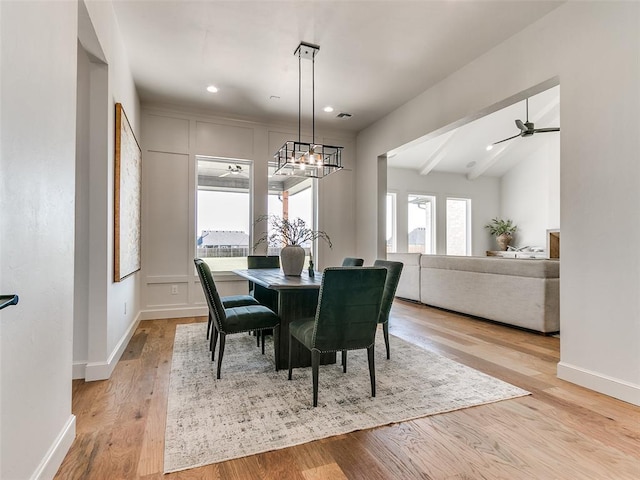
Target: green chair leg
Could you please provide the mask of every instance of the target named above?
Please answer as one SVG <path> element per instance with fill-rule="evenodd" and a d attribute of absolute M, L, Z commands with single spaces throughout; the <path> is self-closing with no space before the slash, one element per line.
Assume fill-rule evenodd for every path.
<path fill-rule="evenodd" d="M 318 398 L 318 378 L 319 374 L 320 354 L 319 350 L 311 350 L 312 362 L 312 366 L 313 388 L 313 406 L 317 408 Z"/>
<path fill-rule="evenodd" d="M 293 338 L 290 334 L 289 337 L 289 341 L 288 362 L 288 380 L 292 380 L 292 346 Z M 276 357 L 277 359 L 277 354 Z"/>
<path fill-rule="evenodd" d="M 347 369 L 347 351 L 343 349 L 341 358 L 342 358 L 343 373 L 346 373 Z"/>
<path fill-rule="evenodd" d="M 388 321 L 383 323 L 383 331 L 386 350 L 387 359 L 390 359 L 389 335 L 388 325 Z"/>
<path fill-rule="evenodd" d="M 224 351 L 225 346 L 226 334 L 222 333 L 220 333 L 220 341 L 219 354 L 217 366 L 217 379 L 221 379 L 221 365 L 223 357 Z"/>
<path fill-rule="evenodd" d="M 372 397 L 376 396 L 375 376 L 374 355 L 374 347 L 373 345 L 367 348 L 368 361 L 371 385 Z"/>
<path fill-rule="evenodd" d="M 214 325 L 211 335 L 210 344 L 210 350 L 212 355 L 211 360 L 214 361 L 215 359 L 215 350 L 218 338 L 218 332 L 217 327 L 216 329 Z"/>

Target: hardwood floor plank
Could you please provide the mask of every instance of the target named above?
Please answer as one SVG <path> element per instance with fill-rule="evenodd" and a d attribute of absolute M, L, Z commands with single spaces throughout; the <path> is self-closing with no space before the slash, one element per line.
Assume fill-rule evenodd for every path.
<path fill-rule="evenodd" d="M 486 479 L 635 480 L 640 477 L 640 408 L 558 379 L 556 373 L 560 344 L 557 339 L 409 302 L 394 301 L 389 328 L 392 334 L 529 391 L 529 396 L 329 438 L 294 447 L 163 475 L 164 435 L 172 353 L 176 325 L 206 321 L 205 317 L 142 321 L 109 380 L 97 382 L 74 381 L 72 387 L 72 408 L 77 420 L 77 436 L 56 477 L 62 480 L 142 479 L 146 480 L 347 479 Z"/>
<path fill-rule="evenodd" d="M 347 480 L 348 477 L 346 477 L 340 468 L 336 463 L 330 463 L 332 464 L 325 465 L 302 471 L 302 474 L 305 480 Z"/>

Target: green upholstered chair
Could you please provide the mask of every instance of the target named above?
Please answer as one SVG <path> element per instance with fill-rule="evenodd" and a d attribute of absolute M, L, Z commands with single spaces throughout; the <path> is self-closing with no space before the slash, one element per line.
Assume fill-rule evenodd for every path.
<path fill-rule="evenodd" d="M 256 289 L 254 283 L 249 280 L 249 293 L 258 303 L 267 307 L 274 311 L 278 311 L 278 295 L 277 291 L 261 288 Z M 279 256 L 249 255 L 247 258 L 247 269 L 280 268 L 280 260 Z M 257 345 L 260 346 L 260 340 L 264 345 L 264 334 L 270 332 L 263 330 L 260 335 L 256 334 Z"/>
<path fill-rule="evenodd" d="M 381 304 L 381 308 L 377 322 L 382 324 L 386 350 L 387 359 L 390 359 L 390 354 L 388 324 L 390 311 L 403 267 L 403 263 L 399 262 L 382 260 L 376 260 L 373 267 L 381 267 L 387 270 L 384 290 Z M 347 352 L 342 350 L 342 361 L 343 371 L 346 372 L 347 364 Z"/>
<path fill-rule="evenodd" d="M 403 267 L 403 263 L 401 262 L 381 260 L 375 260 L 374 266 L 379 267 L 383 267 L 387 269 L 387 273 L 380 314 L 378 322 L 383 325 L 383 331 L 386 349 L 387 359 L 390 359 L 389 336 L 388 325 L 390 312 Z"/>
<path fill-rule="evenodd" d="M 231 308 L 243 306 L 254 305 L 260 305 L 259 301 L 251 295 L 232 295 L 220 297 L 221 302 L 224 308 Z M 209 339 L 211 328 L 213 320 L 210 312 L 208 316 L 207 334 L 206 338 Z M 200 259 L 194 259 L 197 268 L 197 260 L 204 261 Z"/>
<path fill-rule="evenodd" d="M 291 322 L 289 326 L 289 366 L 288 379 L 292 380 L 292 368 L 291 355 L 293 342 L 297 341 L 312 352 L 313 406 L 317 406 L 319 365 L 321 353 L 362 349 L 367 349 L 371 387 L 371 395 L 375 397 L 374 347 L 376 330 L 387 272 L 384 268 L 372 267 L 334 267 L 325 269 L 319 296 L 315 318 L 306 318 Z"/>
<path fill-rule="evenodd" d="M 222 362 L 227 335 L 237 333 L 252 331 L 260 331 L 264 329 L 275 329 L 274 344 L 277 371 L 279 369 L 278 358 L 278 345 L 280 318 L 270 309 L 262 305 L 251 305 L 225 308 L 218 293 L 208 265 L 202 259 L 195 259 L 196 268 L 207 300 L 210 316 L 213 320 L 213 329 L 210 342 L 210 348 L 212 352 L 212 361 L 215 360 L 215 350 L 218 338 L 220 336 L 218 361 L 217 366 L 217 378 L 220 378 Z M 262 351 L 264 355 L 264 344 Z"/>
<path fill-rule="evenodd" d="M 343 268 L 348 266 L 353 267 L 360 267 L 364 265 L 364 259 L 358 258 L 349 257 L 345 257 L 342 264 Z"/>

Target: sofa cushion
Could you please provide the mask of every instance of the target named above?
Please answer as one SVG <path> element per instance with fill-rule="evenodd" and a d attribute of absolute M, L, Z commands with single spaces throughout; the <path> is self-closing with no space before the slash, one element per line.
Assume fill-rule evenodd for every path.
<path fill-rule="evenodd" d="M 559 269 L 560 261 L 553 259 L 526 259 L 491 257 L 475 257 L 455 256 L 433 255 L 422 255 L 420 259 L 420 263 L 423 268 L 432 268 L 448 270 L 461 270 L 469 272 L 488 273 L 502 275 L 510 275 L 523 277 L 544 278 L 559 278 Z"/>
<path fill-rule="evenodd" d="M 387 260 L 400 262 L 404 265 L 396 291 L 395 296 L 416 301 L 420 301 L 420 253 L 387 253 Z"/>

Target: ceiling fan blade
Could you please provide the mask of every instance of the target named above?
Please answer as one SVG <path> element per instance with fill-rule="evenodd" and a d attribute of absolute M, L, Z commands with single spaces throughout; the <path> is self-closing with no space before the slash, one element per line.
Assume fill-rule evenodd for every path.
<path fill-rule="evenodd" d="M 492 144 L 492 145 L 496 145 L 521 136 L 521 134 L 518 134 L 513 136 L 499 141 Z"/>
<path fill-rule="evenodd" d="M 523 122 L 521 120 L 517 119 L 515 121 L 516 126 L 522 131 L 526 131 L 527 129 L 527 128 Z"/>
<path fill-rule="evenodd" d="M 544 128 L 534 129 L 533 132 L 536 133 L 555 132 L 559 132 L 561 128 L 557 127 L 553 127 L 555 128 Z"/>

